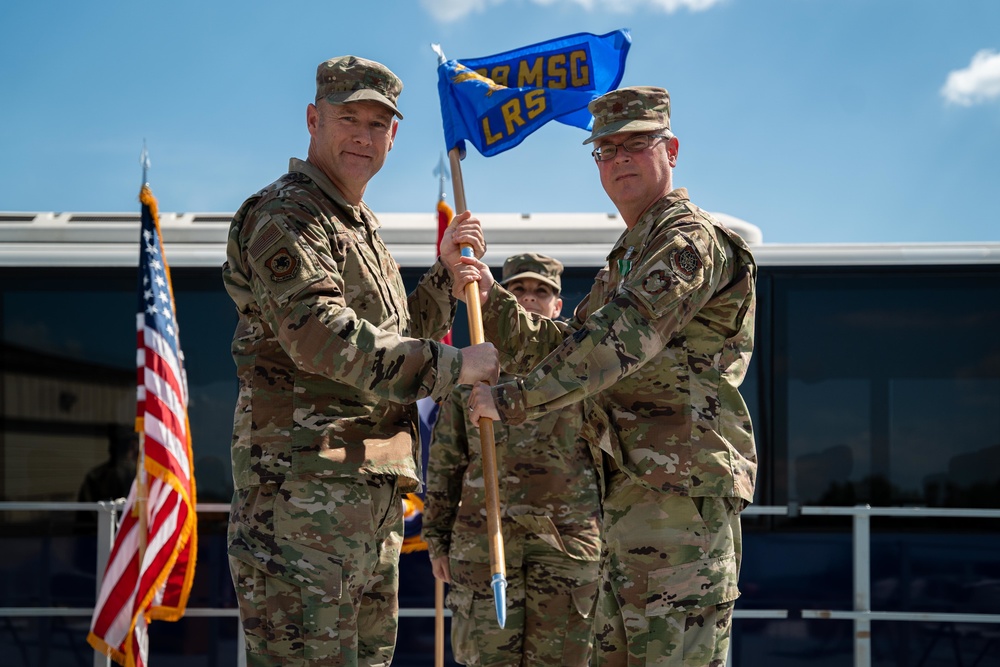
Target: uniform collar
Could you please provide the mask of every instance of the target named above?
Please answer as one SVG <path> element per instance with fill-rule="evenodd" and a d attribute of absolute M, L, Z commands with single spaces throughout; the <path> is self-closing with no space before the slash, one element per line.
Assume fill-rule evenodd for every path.
<path fill-rule="evenodd" d="M 634 251 L 639 250 L 645 246 L 646 241 L 664 212 L 683 202 L 690 201 L 686 188 L 676 188 L 670 192 L 654 202 L 642 213 L 636 223 L 631 229 L 626 228 L 608 256 L 609 261 L 618 253 L 622 252 L 624 248 L 629 247 Z"/>
<path fill-rule="evenodd" d="M 376 217 L 366 204 L 362 201 L 360 206 L 356 206 L 347 201 L 341 192 L 321 170 L 307 161 L 292 157 L 289 162 L 289 172 L 295 172 L 303 174 L 313 181 L 326 196 L 333 201 L 342 209 L 350 212 L 357 223 L 365 224 L 373 230 L 381 226 Z"/>
<path fill-rule="evenodd" d="M 688 193 L 686 188 L 676 188 L 659 199 L 646 209 L 640 217 L 635 227 L 645 226 L 657 220 L 663 212 L 673 207 L 679 203 L 689 201 Z"/>

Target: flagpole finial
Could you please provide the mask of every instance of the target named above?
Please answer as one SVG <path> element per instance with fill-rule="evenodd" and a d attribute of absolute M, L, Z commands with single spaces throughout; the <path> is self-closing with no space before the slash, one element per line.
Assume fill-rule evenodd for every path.
<path fill-rule="evenodd" d="M 439 197 L 442 201 L 446 199 L 446 183 L 449 178 L 450 180 L 450 173 L 447 166 L 447 162 L 444 154 L 442 151 L 437 167 L 433 170 L 433 174 L 439 177 Z"/>
<path fill-rule="evenodd" d="M 150 167 L 150 163 L 145 138 L 143 141 L 143 146 L 140 158 L 140 164 L 142 168 L 142 185 L 148 185 L 147 174 Z"/>
<path fill-rule="evenodd" d="M 438 65 L 443 64 L 447 60 L 444 54 L 440 44 L 435 43 L 431 43 L 430 46 L 438 56 Z"/>

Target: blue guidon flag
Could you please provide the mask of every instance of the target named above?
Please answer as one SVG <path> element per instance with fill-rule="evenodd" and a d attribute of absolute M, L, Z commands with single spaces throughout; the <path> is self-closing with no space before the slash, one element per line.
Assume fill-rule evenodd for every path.
<path fill-rule="evenodd" d="M 623 76 L 625 61 L 631 42 L 629 31 L 623 29 L 602 35 L 580 33 L 555 39 L 488 57 L 445 61 L 438 66 L 438 85 L 447 150 L 458 147 L 461 155 L 465 156 L 465 141 L 471 142 L 484 157 L 492 156 L 516 146 L 542 125 L 552 120 L 587 130 L 591 127 L 592 117 L 587 108 L 590 101 L 617 87 Z"/>

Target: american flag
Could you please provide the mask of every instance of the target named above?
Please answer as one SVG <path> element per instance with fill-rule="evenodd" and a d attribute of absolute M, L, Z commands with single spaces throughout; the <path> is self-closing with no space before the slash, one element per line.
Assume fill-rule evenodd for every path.
<path fill-rule="evenodd" d="M 164 255 L 159 225 L 157 203 L 147 184 L 139 192 L 142 205 L 137 318 L 137 402 L 136 429 L 143 443 L 138 476 L 133 483 L 112 548 L 87 639 L 93 647 L 126 667 L 144 667 L 148 660 L 148 622 L 152 620 L 177 620 L 183 616 L 194 576 L 197 545 L 196 495 L 187 409 L 188 392 L 169 271 Z"/>

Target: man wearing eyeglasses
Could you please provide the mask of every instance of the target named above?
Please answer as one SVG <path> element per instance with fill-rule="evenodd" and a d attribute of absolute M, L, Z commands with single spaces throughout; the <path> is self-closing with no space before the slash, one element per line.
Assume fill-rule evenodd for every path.
<path fill-rule="evenodd" d="M 591 102 L 593 155 L 603 186 L 627 225 L 587 298 L 577 307 L 569 334 L 519 308 L 515 298 L 494 282 L 485 263 L 466 258 L 456 280 L 455 295 L 468 282 L 478 278 L 486 338 L 499 347 L 501 359 L 522 377 L 515 382 L 476 386 L 469 401 L 474 423 L 483 416 L 514 425 L 575 401 L 585 400 L 588 433 L 603 476 L 603 528 L 605 541 L 595 627 L 594 666 L 656 665 L 720 667 L 726 663 L 742 548 L 739 513 L 754 497 L 756 454 L 750 416 L 739 392 L 753 348 L 756 264 L 745 242 L 691 202 L 685 189 L 672 186 L 680 143 L 670 130 L 670 100 L 666 89 L 634 86 L 613 91 Z"/>

